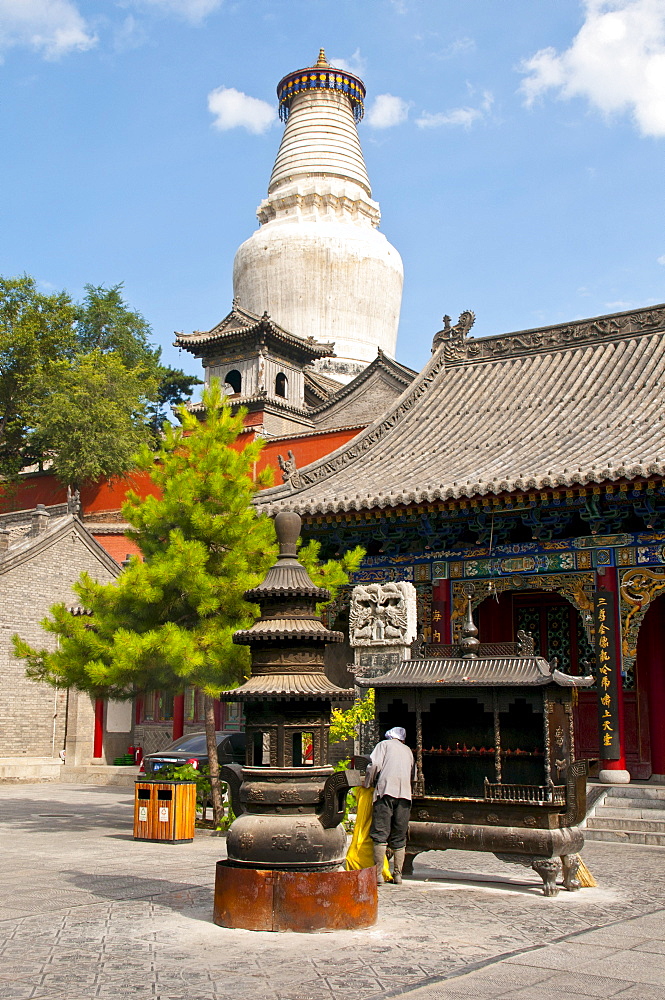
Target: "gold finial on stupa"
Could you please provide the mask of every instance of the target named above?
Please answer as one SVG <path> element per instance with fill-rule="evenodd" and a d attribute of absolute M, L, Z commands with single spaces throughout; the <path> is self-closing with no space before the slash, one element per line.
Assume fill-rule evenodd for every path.
<path fill-rule="evenodd" d="M 330 64 L 327 61 L 324 48 L 320 48 L 319 53 L 318 59 L 316 65 L 318 67 L 329 67 Z"/>

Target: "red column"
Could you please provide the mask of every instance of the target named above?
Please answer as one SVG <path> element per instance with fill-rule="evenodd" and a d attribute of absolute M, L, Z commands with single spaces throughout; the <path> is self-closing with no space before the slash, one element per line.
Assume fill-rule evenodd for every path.
<path fill-rule="evenodd" d="M 602 758 L 602 745 L 600 749 L 601 757 L 601 772 L 616 772 L 616 783 L 626 783 L 631 779 L 626 767 L 625 752 L 623 688 L 621 673 L 622 651 L 620 615 L 620 599 L 618 573 L 617 569 L 613 567 L 607 567 L 603 573 L 598 572 L 596 576 L 596 585 L 598 590 L 613 593 L 615 598 L 614 640 L 616 651 L 616 683 L 620 756 L 618 760 L 607 760 Z"/>
<path fill-rule="evenodd" d="M 216 731 L 221 731 L 223 727 L 222 726 L 222 718 L 224 714 L 224 707 L 219 699 L 215 699 L 213 706 L 214 715 L 215 719 L 215 725 Z"/>
<path fill-rule="evenodd" d="M 663 617 L 665 610 L 663 598 L 658 598 L 648 609 L 639 630 L 637 652 L 637 680 L 639 687 L 647 693 L 652 767 L 654 774 L 665 775 L 665 631 Z"/>
<path fill-rule="evenodd" d="M 429 641 L 433 643 L 451 644 L 452 626 L 451 618 L 452 610 L 452 586 L 450 580 L 438 580 L 433 583 L 432 590 L 432 636 Z M 435 638 L 435 633 L 439 634 L 440 638 Z"/>
<path fill-rule="evenodd" d="M 176 740 L 183 736 L 184 732 L 184 694 L 179 694 L 174 696 L 173 709 L 173 727 L 172 732 L 173 740 Z"/>
<path fill-rule="evenodd" d="M 103 757 L 104 716 L 104 700 L 99 698 L 95 700 L 94 713 L 95 711 L 94 731 L 93 758 L 98 759 Z"/>

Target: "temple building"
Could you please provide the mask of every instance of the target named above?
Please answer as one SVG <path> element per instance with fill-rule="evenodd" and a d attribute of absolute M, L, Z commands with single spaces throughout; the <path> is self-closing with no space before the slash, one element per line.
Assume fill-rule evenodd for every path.
<path fill-rule="evenodd" d="M 665 445 L 665 304 L 556 326 L 476 339 L 469 334 L 474 314 L 467 313 L 435 335 L 431 361 L 389 409 L 349 442 L 291 476 L 286 484 L 262 492 L 256 501 L 266 513 L 288 508 L 303 516 L 303 535 L 321 539 L 324 557 L 361 543 L 369 553 L 354 582 L 412 581 L 417 589 L 419 632 L 429 644 L 449 643 L 457 634 L 470 591 L 484 642 L 513 642 L 519 629 L 533 635 L 536 653 L 557 661 L 560 670 L 573 674 L 594 672 L 596 686 L 580 692 L 574 715 L 577 756 L 595 760 L 595 773 L 610 783 L 665 775 Z M 339 621 L 347 595 L 334 610 Z"/>
<path fill-rule="evenodd" d="M 322 50 L 315 66 L 289 74 L 278 85 L 279 112 L 286 125 L 268 187 L 268 197 L 258 208 L 260 227 L 238 250 L 234 266 L 234 298 L 230 312 L 208 331 L 177 335 L 176 344 L 201 360 L 206 384 L 215 376 L 223 383 L 232 406 L 248 410 L 239 447 L 260 435 L 266 442 L 256 471 L 271 465 L 277 482 L 290 480 L 297 470 L 348 442 L 398 399 L 417 373 L 394 360 L 404 272 L 399 255 L 379 230 L 380 208 L 373 199 L 356 126 L 363 114 L 365 89 L 359 77 L 329 66 Z M 81 485 L 81 518 L 87 530 L 119 564 L 138 552 L 120 510 L 128 488 L 144 496 L 155 491 L 145 473 L 134 471 L 123 479 Z M 192 688 L 182 693 L 158 692 L 137 699 L 129 742 L 141 745 L 146 753 L 159 749 L 186 732 L 203 728 L 202 697 Z M 66 499 L 64 487 L 48 472 L 25 475 L 16 494 L 5 504 L 29 520 L 37 504 L 55 516 Z M 95 704 L 94 751 L 90 758 L 98 760 L 114 742 L 108 735 L 109 705 Z M 243 724 L 237 705 L 216 704 L 217 727 L 235 729 Z M 342 662 L 334 668 L 345 675 Z"/>
<path fill-rule="evenodd" d="M 522 332 L 473 338 L 473 313 L 466 312 L 435 335 L 430 363 L 418 374 L 394 360 L 403 271 L 398 253 L 378 230 L 379 208 L 373 199 L 356 127 L 363 113 L 365 87 L 356 76 L 329 66 L 322 51 L 316 65 L 287 75 L 277 88 L 285 130 L 259 216 L 260 227 L 236 251 L 233 302 L 229 314 L 209 330 L 177 335 L 177 344 L 201 360 L 206 380 L 219 377 L 234 408 L 246 407 L 244 440 L 259 436 L 266 441 L 258 467 L 273 466 L 277 484 L 255 500 L 266 513 L 291 508 L 303 517 L 303 537 L 320 539 L 324 558 L 361 543 L 368 553 L 353 583 L 413 582 L 417 593 L 419 634 L 432 646 L 449 644 L 459 633 L 469 592 L 484 643 L 515 642 L 518 631 L 533 637 L 535 654 L 554 661 L 563 674 L 595 674 L 595 686 L 581 689 L 573 709 L 576 756 L 595 762 L 591 772 L 616 783 L 665 775 L 665 442 L 663 437 L 665 369 L 665 304 Z M 83 525 L 119 563 L 134 550 L 119 509 L 128 487 L 143 495 L 154 489 L 140 473 L 122 482 L 83 485 Z M 151 752 L 203 722 L 197 691 L 157 694 L 137 702 L 132 740 Z M 62 504 L 64 491 L 49 473 L 26 476 L 13 504 L 25 508 Z M 342 593 L 327 614 L 332 629 L 347 629 L 349 593 Z M 240 716 L 219 705 L 219 728 L 241 726 Z M 338 661 L 334 681 L 347 688 L 352 680 Z"/>
<path fill-rule="evenodd" d="M 300 466 L 350 440 L 396 400 L 416 374 L 394 359 L 402 293 L 403 270 L 400 256 L 379 230 L 380 210 L 372 195 L 357 128 L 364 111 L 365 86 L 357 76 L 330 66 L 322 49 L 315 66 L 289 73 L 276 87 L 281 116 L 286 125 L 268 186 L 268 195 L 257 211 L 261 226 L 238 248 L 233 267 L 234 297 L 231 312 L 209 330 L 177 334 L 175 344 L 201 360 L 206 385 L 215 377 L 222 382 L 234 408 L 241 406 L 249 411 L 245 421 L 248 434 L 260 434 L 269 444 L 262 459 L 286 479 Z M 203 407 L 194 405 L 203 418 Z"/>
<path fill-rule="evenodd" d="M 322 48 L 316 65 L 287 74 L 277 87 L 280 115 L 286 125 L 266 194 L 257 211 L 260 226 L 236 252 L 233 270 L 234 298 L 240 307 L 257 315 L 267 312 L 276 323 L 296 337 L 334 344 L 335 357 L 318 362 L 319 369 L 347 382 L 381 351 L 394 358 L 402 293 L 403 271 L 399 254 L 378 229 L 381 211 L 372 194 L 356 126 L 363 116 L 365 87 L 357 76 L 330 66 Z"/>
<path fill-rule="evenodd" d="M 177 345 L 200 358 L 204 368 L 206 386 L 213 377 L 223 382 L 233 408 L 242 407 L 249 411 L 245 420 L 247 431 L 257 433 L 266 439 L 321 436 L 346 430 L 348 439 L 364 427 L 396 399 L 415 376 L 415 372 L 399 363 L 378 348 L 372 361 L 359 367 L 360 371 L 345 385 L 314 367 L 322 360 L 329 360 L 333 352 L 333 343 L 322 344 L 311 338 L 303 339 L 282 328 L 267 313 L 258 317 L 234 303 L 232 311 L 210 331 L 177 336 Z M 329 449 L 322 440 L 318 454 L 325 454 Z M 203 415 L 203 406 L 195 404 L 191 408 Z"/>
<path fill-rule="evenodd" d="M 0 673 L 3 682 L 0 691 L 0 780 L 58 780 L 61 773 L 61 751 L 65 751 L 70 774 L 81 776 L 73 767 L 90 764 L 94 757 L 111 760 L 125 751 L 132 738 L 132 703 L 109 702 L 105 707 L 105 728 L 103 732 L 91 696 L 75 690 L 68 691 L 26 678 L 25 662 L 14 657 L 12 638 L 15 633 L 38 648 L 55 648 L 56 637 L 45 632 L 40 626 L 52 605 L 61 602 L 74 606 L 76 600 L 72 587 L 83 571 L 102 583 L 112 582 L 121 573 L 121 567 L 83 525 L 78 516 L 77 505 L 71 501 L 48 508 L 39 504 L 34 510 L 0 514 Z M 83 609 L 72 607 L 72 614 L 82 613 Z"/>

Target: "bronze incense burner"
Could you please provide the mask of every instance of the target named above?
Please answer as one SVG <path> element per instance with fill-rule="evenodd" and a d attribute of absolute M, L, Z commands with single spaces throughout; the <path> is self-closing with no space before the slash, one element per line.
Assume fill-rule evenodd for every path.
<path fill-rule="evenodd" d="M 236 818 L 227 835 L 228 860 L 218 864 L 215 898 L 215 921 L 226 926 L 298 930 L 368 926 L 375 922 L 377 905 L 374 869 L 357 872 L 341 871 L 346 853 L 346 834 L 342 823 L 348 789 L 359 782 L 359 775 L 350 771 L 336 772 L 328 762 L 328 737 L 332 703 L 351 700 L 355 693 L 329 682 L 324 671 L 325 644 L 344 640 L 342 633 L 329 631 L 316 613 L 316 605 L 330 598 L 329 591 L 315 586 L 297 558 L 296 547 L 301 521 L 297 514 L 282 512 L 274 518 L 281 552 L 261 584 L 246 593 L 246 599 L 261 606 L 261 617 L 249 629 L 235 633 L 234 642 L 251 646 L 252 675 L 242 686 L 221 694 L 222 699 L 241 701 L 245 707 L 247 739 L 246 764 L 222 767 L 222 778 L 229 783 Z M 327 905 L 318 908 L 310 901 L 323 892 Z M 318 872 L 322 882 L 301 877 Z M 244 905 L 248 897 L 254 900 L 251 914 Z"/>
<path fill-rule="evenodd" d="M 467 615 L 460 643 L 452 647 L 414 645 L 411 658 L 377 677 L 356 676 L 359 687 L 375 687 L 377 717 L 381 731 L 399 724 L 407 729 L 407 741 L 415 750 L 417 772 L 407 847 L 407 872 L 417 854 L 430 850 L 460 849 L 492 852 L 502 860 L 530 866 L 542 876 L 546 896 L 557 895 L 556 877 L 563 867 L 563 886 L 571 891 L 580 887 L 576 875 L 584 839 L 578 825 L 585 816 L 587 761 L 575 760 L 572 715 L 573 691 L 593 684 L 593 677 L 574 677 L 560 672 L 534 653 L 531 637 L 521 635 L 519 643 L 483 644 L 478 640 L 469 598 Z"/>

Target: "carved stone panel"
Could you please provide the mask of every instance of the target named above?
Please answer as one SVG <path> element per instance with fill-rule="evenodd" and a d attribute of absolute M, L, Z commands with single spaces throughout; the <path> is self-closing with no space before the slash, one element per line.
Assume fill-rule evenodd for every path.
<path fill-rule="evenodd" d="M 377 583 L 355 586 L 352 592 L 349 622 L 350 641 L 352 646 L 374 646 L 407 645 L 414 641 L 417 631 L 416 591 L 413 585 L 407 582 L 391 583 L 381 584 Z"/>

